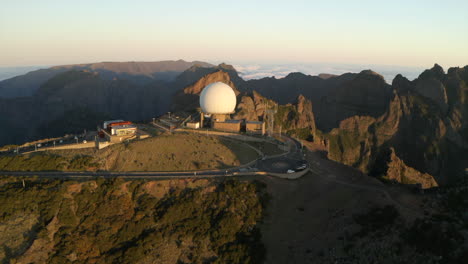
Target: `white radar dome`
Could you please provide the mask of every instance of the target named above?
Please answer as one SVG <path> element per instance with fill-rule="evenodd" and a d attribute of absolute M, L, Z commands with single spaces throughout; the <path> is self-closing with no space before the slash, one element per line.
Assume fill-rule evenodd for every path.
<path fill-rule="evenodd" d="M 202 91 L 200 97 L 200 107 L 204 113 L 213 114 L 224 114 L 233 113 L 235 109 L 236 105 L 236 96 L 233 89 L 228 85 L 224 83 L 220 82 L 216 82 L 206 86 Z"/>

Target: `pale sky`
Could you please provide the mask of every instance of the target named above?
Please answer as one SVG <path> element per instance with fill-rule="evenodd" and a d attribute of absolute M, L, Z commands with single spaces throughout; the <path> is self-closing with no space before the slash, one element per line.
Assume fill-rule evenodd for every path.
<path fill-rule="evenodd" d="M 445 67 L 468 65 L 468 0 L 442 0 L 344 1 L 293 1 L 241 1 L 202 1 L 177 1 L 57 0 L 0 0 L 0 66 L 56 65 L 105 61 L 150 61 L 183 59 L 213 62 L 248 63 L 314 63 L 319 62 L 413 66 L 429 68 L 436 62 Z"/>

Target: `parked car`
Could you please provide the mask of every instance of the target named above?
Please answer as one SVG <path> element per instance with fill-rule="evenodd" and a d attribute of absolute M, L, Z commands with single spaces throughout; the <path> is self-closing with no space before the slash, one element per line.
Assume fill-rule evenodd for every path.
<path fill-rule="evenodd" d="M 306 168 L 308 166 L 305 164 L 299 166 L 298 167 L 297 165 L 296 170 L 302 170 Z"/>
<path fill-rule="evenodd" d="M 293 173 L 296 171 L 289 169 L 287 171 L 288 174 Z"/>

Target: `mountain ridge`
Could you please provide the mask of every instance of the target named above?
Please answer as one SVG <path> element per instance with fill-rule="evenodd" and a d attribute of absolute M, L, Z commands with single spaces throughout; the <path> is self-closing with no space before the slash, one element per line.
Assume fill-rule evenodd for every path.
<path fill-rule="evenodd" d="M 45 69 L 41 69 L 29 72 L 25 74 L 4 80 L 0 81 L 0 97 L 11 98 L 29 96 L 33 95 L 36 90 L 46 81 L 60 73 L 71 70 L 86 70 L 100 73 L 103 78 L 108 80 L 117 79 L 122 79 L 127 80 L 139 85 L 144 85 L 156 81 L 171 81 L 184 71 L 194 65 L 200 65 L 206 67 L 212 67 L 215 65 L 200 61 L 189 62 L 182 60 L 174 61 L 168 60 L 166 61 L 144 62 L 103 62 L 79 64 L 61 65 L 55 66 Z"/>

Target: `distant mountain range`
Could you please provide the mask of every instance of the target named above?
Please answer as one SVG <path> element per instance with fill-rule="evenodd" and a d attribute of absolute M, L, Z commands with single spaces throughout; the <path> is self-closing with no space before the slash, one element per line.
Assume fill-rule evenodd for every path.
<path fill-rule="evenodd" d="M 149 120 L 168 111 L 193 111 L 198 105 L 198 96 L 205 85 L 217 81 L 225 82 L 234 88 L 238 97 L 237 113 L 233 118 L 263 119 L 266 107 L 276 107 L 275 122 L 277 130 L 281 125 L 284 132 L 303 138 L 312 139 L 327 148 L 329 158 L 357 168 L 368 174 L 408 183 L 418 183 L 428 187 L 455 181 L 463 174 L 468 165 L 468 138 L 468 66 L 461 68 L 450 68 L 447 73 L 438 65 L 422 73 L 412 82 L 398 74 L 390 86 L 380 74 L 369 70 L 339 75 L 323 74 L 319 76 L 291 73 L 283 78 L 268 77 L 256 80 L 243 80 L 233 66 L 225 64 L 216 66 L 203 62 L 166 61 L 154 62 L 97 63 L 93 64 L 61 66 L 35 71 L 0 82 L 0 145 L 21 143 L 35 139 L 81 132 L 85 129 L 92 129 L 104 119 Z"/>
<path fill-rule="evenodd" d="M 29 72 L 40 69 L 49 67 L 47 66 L 18 66 L 16 67 L 0 67 L 0 81 L 4 81 L 3 80 L 12 78 L 16 76 L 22 75 Z"/>
<path fill-rule="evenodd" d="M 9 98 L 31 96 L 44 82 L 60 73 L 72 70 L 79 70 L 99 73 L 101 78 L 105 80 L 126 80 L 132 83 L 141 85 L 150 83 L 154 81 L 172 81 L 181 73 L 194 65 L 198 65 L 204 67 L 211 67 L 215 65 L 204 62 L 195 61 L 189 62 L 182 60 L 176 61 L 139 62 L 106 62 L 83 64 L 56 66 L 49 68 L 32 71 L 25 74 L 1 81 L 0 82 L 0 97 Z"/>

